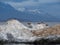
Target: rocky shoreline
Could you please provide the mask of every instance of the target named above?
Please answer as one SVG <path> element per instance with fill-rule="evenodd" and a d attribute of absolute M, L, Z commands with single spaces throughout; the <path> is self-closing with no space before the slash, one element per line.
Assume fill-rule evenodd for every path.
<path fill-rule="evenodd" d="M 46 39 L 41 38 L 43 39 L 38 40 L 40 39 L 33 41 L 35 42 L 20 42 L 12 41 L 10 42 L 6 40 L 7 41 L 2 41 L 1 39 L 0 43 L 1 45 L 8 44 L 24 44 L 27 45 L 25 44 L 29 45 L 33 45 L 31 44 L 36 45 L 51 45 L 55 44 L 53 45 L 60 44 L 60 38 L 57 38 L 56 40 Z"/>
<path fill-rule="evenodd" d="M 57 25 L 50 27 L 42 29 L 33 30 L 29 30 L 29 28 L 25 27 L 20 21 L 16 20 L 10 20 L 6 22 L 8 24 L 4 25 L 6 24 L 0 25 L 0 44 L 9 43 L 7 44 L 15 43 L 13 44 L 18 43 L 16 44 L 22 43 L 23 44 L 24 43 L 29 44 L 27 43 L 37 45 L 42 44 L 40 45 L 44 44 L 43 45 L 47 44 L 51 44 L 51 43 L 55 44 L 56 43 L 60 43 L 60 25 Z M 44 27 L 42 25 L 38 25 L 40 27 Z M 43 25 L 45 25 L 44 23 Z"/>

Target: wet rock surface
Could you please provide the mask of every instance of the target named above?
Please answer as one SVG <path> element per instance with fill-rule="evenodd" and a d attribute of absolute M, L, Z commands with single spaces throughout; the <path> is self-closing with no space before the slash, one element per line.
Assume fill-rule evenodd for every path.
<path fill-rule="evenodd" d="M 39 40 L 35 40 L 34 42 L 17 42 L 13 41 L 9 42 L 10 41 L 0 41 L 0 44 L 4 45 L 8 45 L 6 44 L 11 45 L 20 45 L 18 44 L 23 45 L 55 45 L 60 44 L 60 38 L 56 39 L 56 40 L 44 39 L 43 38 Z"/>

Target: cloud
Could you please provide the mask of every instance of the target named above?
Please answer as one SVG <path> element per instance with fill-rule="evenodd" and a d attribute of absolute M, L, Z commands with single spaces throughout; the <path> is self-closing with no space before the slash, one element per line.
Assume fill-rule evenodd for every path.
<path fill-rule="evenodd" d="M 33 1 L 31 0 L 27 0 L 29 1 L 19 2 L 5 2 L 13 6 L 14 8 L 14 6 L 17 7 L 21 7 L 30 6 L 34 6 L 38 5 L 38 2 Z"/>
<path fill-rule="evenodd" d="M 38 2 L 40 0 L 34 0 L 32 1 Z"/>
<path fill-rule="evenodd" d="M 30 1 L 35 1 L 36 2 L 40 0 L 0 0 L 2 2 L 19 2 Z"/>
<path fill-rule="evenodd" d="M 3 1 L 8 2 L 18 2 L 29 1 L 27 0 L 0 0 L 0 1 L 5 2 Z"/>
<path fill-rule="evenodd" d="M 60 0 L 39 0 L 40 3 L 49 3 L 60 2 Z"/>
<path fill-rule="evenodd" d="M 37 6 L 41 4 L 49 3 L 53 3 L 60 2 L 60 0 L 2 0 L 0 1 L 4 1 L 9 4 L 15 8 L 26 7 L 33 6 Z"/>
<path fill-rule="evenodd" d="M 53 2 L 60 2 L 60 0 L 0 0 L 0 1 L 4 1 L 9 2 L 7 1 L 14 2 L 22 2 L 26 1 L 24 2 L 28 1 L 32 1 L 35 2 L 33 1 L 42 3 Z"/>
<path fill-rule="evenodd" d="M 25 11 L 25 8 L 18 8 L 17 10 L 22 12 Z"/>

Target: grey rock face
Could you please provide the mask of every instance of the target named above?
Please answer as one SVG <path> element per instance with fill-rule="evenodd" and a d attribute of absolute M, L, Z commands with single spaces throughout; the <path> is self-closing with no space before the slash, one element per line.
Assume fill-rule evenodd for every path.
<path fill-rule="evenodd" d="M 7 33 L 7 37 L 9 41 L 13 41 L 14 39 L 13 35 L 9 33 Z"/>

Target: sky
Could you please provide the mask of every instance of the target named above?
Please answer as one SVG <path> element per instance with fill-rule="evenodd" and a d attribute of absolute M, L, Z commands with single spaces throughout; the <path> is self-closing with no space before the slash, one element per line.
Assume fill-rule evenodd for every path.
<path fill-rule="evenodd" d="M 30 10 L 30 8 L 32 9 L 32 8 L 35 8 L 36 9 L 35 7 L 37 7 L 37 8 L 39 10 L 39 9 L 50 14 L 51 15 L 58 17 L 60 18 L 60 0 L 0 0 L 0 2 L 4 2 L 9 4 L 16 9 L 20 11 L 26 11 L 26 8 L 25 7 L 28 7 L 28 10 Z M 47 5 L 47 4 L 50 4 L 50 5 Z M 46 5 L 45 5 L 46 4 Z M 58 15 L 58 16 L 57 16 Z"/>
<path fill-rule="evenodd" d="M 1 1 L 3 1 L 10 2 L 8 1 L 13 2 L 28 2 L 26 1 L 37 2 L 43 3 L 52 2 L 59 2 L 60 0 L 0 0 Z"/>
<path fill-rule="evenodd" d="M 28 6 L 36 6 L 42 4 L 49 3 L 53 3 L 60 2 L 60 0 L 0 0 L 1 1 L 7 3 L 16 8 Z"/>

